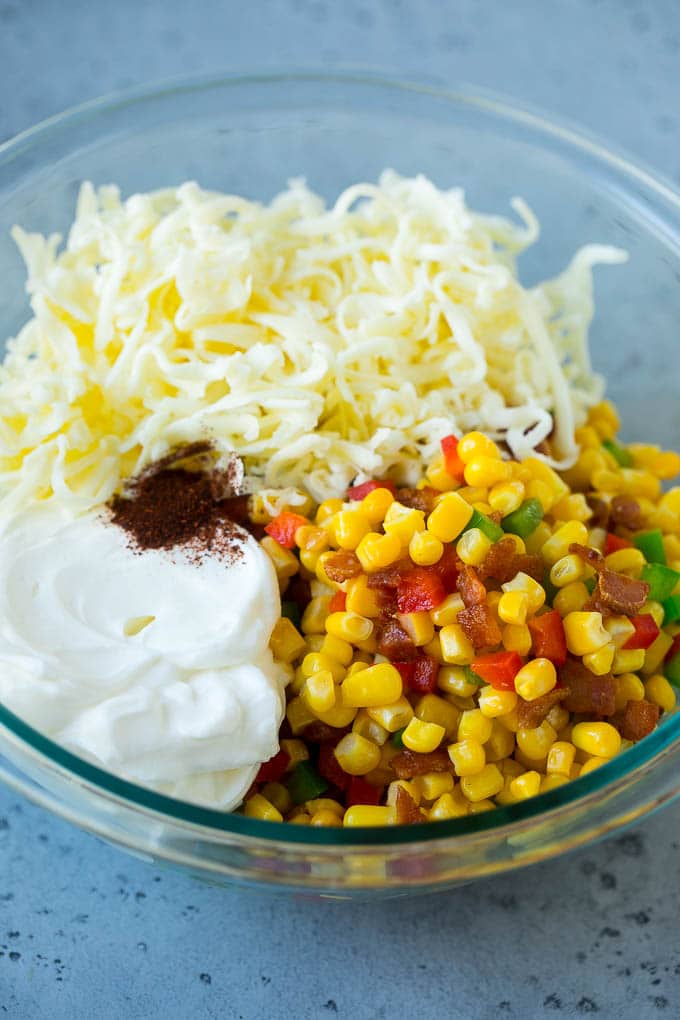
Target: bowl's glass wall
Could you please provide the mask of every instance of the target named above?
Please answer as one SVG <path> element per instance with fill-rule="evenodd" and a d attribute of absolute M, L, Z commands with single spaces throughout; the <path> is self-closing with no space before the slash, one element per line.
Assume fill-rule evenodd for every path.
<path fill-rule="evenodd" d="M 680 446 L 677 353 L 680 316 L 680 217 L 677 197 L 625 163 L 533 116 L 466 93 L 454 95 L 346 76 L 308 76 L 207 81 L 91 106 L 28 134 L 0 151 L 0 339 L 13 335 L 29 315 L 23 266 L 8 233 L 13 224 L 44 233 L 68 231 L 80 182 L 117 183 L 125 194 L 195 179 L 203 186 L 267 201 L 293 177 L 302 176 L 329 200 L 358 179 L 374 180 L 386 166 L 405 174 L 426 173 L 441 187 L 463 186 L 473 208 L 510 215 L 509 200 L 517 194 L 527 199 L 542 223 L 542 238 L 521 260 L 520 273 L 527 284 L 560 271 L 582 243 L 610 243 L 630 250 L 627 265 L 596 269 L 596 316 L 592 333 L 594 364 L 608 379 L 608 391 L 622 411 L 625 436 Z M 229 876 L 247 873 L 251 879 L 307 884 L 311 876 L 298 843 L 275 851 L 248 836 L 221 833 L 211 837 L 98 796 L 97 787 L 75 786 L 69 773 L 49 766 L 6 728 L 7 779 L 95 830 L 154 856 L 173 858 Z M 392 889 L 401 882 L 398 860 L 406 860 L 403 882 L 417 875 L 417 884 L 449 882 L 540 857 L 599 833 L 673 794 L 672 770 L 665 764 L 652 775 L 625 778 L 625 796 L 594 793 L 598 804 L 569 805 L 561 825 L 556 814 L 530 837 L 532 852 L 511 850 L 512 843 L 480 821 L 480 837 L 454 850 L 401 848 L 388 867 L 380 849 L 380 866 L 353 862 L 353 856 L 324 849 L 315 885 L 322 887 L 384 885 L 386 866 Z M 251 874 L 252 854 L 260 860 Z M 437 866 L 430 859 L 444 852 Z"/>

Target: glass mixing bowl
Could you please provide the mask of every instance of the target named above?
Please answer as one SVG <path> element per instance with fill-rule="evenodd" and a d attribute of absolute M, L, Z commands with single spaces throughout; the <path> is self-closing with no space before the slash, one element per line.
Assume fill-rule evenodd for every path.
<path fill-rule="evenodd" d="M 0 147 L 0 337 L 12 336 L 29 315 L 22 263 L 8 233 L 13 223 L 42 233 L 65 232 L 72 218 L 77 191 L 84 178 L 99 184 L 116 182 L 126 194 L 195 179 L 205 186 L 268 201 L 291 177 L 305 175 L 311 186 L 331 199 L 352 181 L 374 180 L 386 166 L 405 174 L 426 173 L 441 187 L 463 185 L 472 208 L 505 214 L 511 196 L 525 196 L 541 220 L 544 235 L 519 263 L 526 283 L 557 273 L 582 243 L 596 241 L 626 247 L 632 256 L 626 265 L 596 269 L 596 316 L 592 333 L 594 366 L 608 377 L 609 392 L 623 414 L 624 436 L 680 446 L 680 404 L 678 400 L 677 325 L 680 320 L 680 197 L 670 186 L 569 127 L 487 95 L 465 89 L 453 91 L 380 79 L 371 75 L 298 73 L 210 78 L 176 83 L 97 101 L 53 119 Z M 236 882 L 332 895 L 389 895 L 446 887 L 551 857 L 616 830 L 672 799 L 680 789 L 680 714 L 670 715 L 651 736 L 586 777 L 523 803 L 455 821 L 379 829 L 314 829 L 259 821 L 204 809 L 158 795 L 114 777 L 68 753 L 0 706 L 0 776 L 8 785 L 61 816 L 145 858 L 172 863 L 219 884 Z"/>

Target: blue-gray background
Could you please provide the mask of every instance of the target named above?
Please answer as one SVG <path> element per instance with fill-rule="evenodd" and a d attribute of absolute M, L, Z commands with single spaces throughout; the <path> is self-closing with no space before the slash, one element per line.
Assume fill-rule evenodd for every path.
<path fill-rule="evenodd" d="M 619 838 L 533 869 L 436 897 L 371 905 L 308 900 L 210 888 L 170 872 L 158 872 L 74 830 L 0 788 L 0 1015 L 30 1020 L 197 1018 L 210 1017 L 266 1020 L 344 1017 L 509 1018 L 680 1016 L 680 806 L 673 807 Z M 100 2 L 0 0 L 0 140 L 67 106 L 108 91 L 175 73 L 287 65 L 348 65 L 378 67 L 446 82 L 466 81 L 505 92 L 580 122 L 608 137 L 680 184 L 680 4 L 674 0 L 381 0 L 257 0 L 212 2 L 169 0 Z"/>

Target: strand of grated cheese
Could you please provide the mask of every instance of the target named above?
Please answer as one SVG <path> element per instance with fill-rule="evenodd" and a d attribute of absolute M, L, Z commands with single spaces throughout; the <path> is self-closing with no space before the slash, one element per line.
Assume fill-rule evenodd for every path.
<path fill-rule="evenodd" d="M 266 490 L 304 485 L 317 500 L 342 493 L 355 477 L 388 475 L 412 483 L 445 434 L 477 428 L 506 441 L 516 458 L 529 455 L 552 431 L 556 465 L 568 465 L 575 458 L 574 429 L 603 390 L 591 368 L 586 337 L 592 316 L 592 265 L 626 259 L 618 248 L 583 247 L 560 277 L 529 290 L 518 281 L 514 257 L 538 237 L 538 222 L 522 200 L 512 202 L 523 225 L 469 211 L 461 189 L 441 191 L 423 176 L 404 178 L 386 170 L 377 185 L 359 184 L 347 189 L 330 209 L 298 179 L 268 205 L 202 190 L 194 183 L 122 200 L 116 188 L 83 185 L 68 240 L 12 231 L 27 265 L 33 317 L 10 343 L 0 374 L 0 506 L 11 510 L 38 499 L 56 499 L 79 512 L 108 499 L 124 479 L 180 444 L 208 438 L 223 452 L 235 450 L 243 457 L 251 483 Z"/>

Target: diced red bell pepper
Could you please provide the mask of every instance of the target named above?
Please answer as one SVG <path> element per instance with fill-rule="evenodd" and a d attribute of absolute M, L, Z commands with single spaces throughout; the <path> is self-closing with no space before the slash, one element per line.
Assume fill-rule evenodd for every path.
<path fill-rule="evenodd" d="M 608 532 L 606 538 L 604 548 L 604 555 L 606 556 L 621 549 L 633 547 L 633 543 L 610 532 Z"/>
<path fill-rule="evenodd" d="M 515 651 L 505 651 L 486 654 L 474 659 L 470 665 L 471 670 L 497 690 L 514 691 L 514 678 L 523 665 L 520 655 Z"/>
<path fill-rule="evenodd" d="M 280 749 L 274 757 L 262 764 L 256 776 L 255 783 L 277 782 L 282 778 L 290 762 L 290 758 L 288 754 L 284 749 Z"/>
<path fill-rule="evenodd" d="M 347 787 L 346 798 L 346 805 L 349 807 L 358 804 L 378 806 L 380 799 L 381 791 L 376 787 L 361 777 L 357 776 L 352 776 Z"/>
<path fill-rule="evenodd" d="M 265 526 L 265 532 L 275 539 L 282 546 L 289 549 L 295 548 L 295 535 L 299 527 L 310 524 L 307 518 L 290 511 L 281 511 L 270 523 Z"/>
<path fill-rule="evenodd" d="M 623 646 L 623 649 L 630 650 L 646 649 L 650 647 L 659 635 L 660 630 L 651 614 L 642 614 L 631 617 L 631 623 L 635 626 L 635 631 L 626 642 Z"/>
<path fill-rule="evenodd" d="M 428 568 L 415 568 L 406 572 L 400 577 L 397 590 L 397 604 L 399 612 L 404 613 L 423 611 L 428 611 L 441 603 L 445 597 L 446 593 L 442 580 L 436 571 Z"/>
<path fill-rule="evenodd" d="M 317 769 L 320 775 L 341 790 L 346 790 L 352 777 L 342 769 L 335 755 L 335 749 L 333 745 L 329 743 L 324 743 L 320 745 L 317 765 Z"/>
<path fill-rule="evenodd" d="M 440 444 L 444 458 L 444 462 L 447 473 L 456 480 L 461 482 L 464 481 L 464 465 L 457 451 L 458 443 L 458 439 L 453 435 L 449 435 L 444 437 L 440 440 Z"/>
<path fill-rule="evenodd" d="M 336 591 L 330 600 L 328 609 L 329 613 L 344 612 L 346 608 L 346 593 L 343 591 Z"/>
<path fill-rule="evenodd" d="M 435 692 L 437 688 L 437 681 L 439 669 L 439 662 L 428 656 L 423 656 L 410 662 L 392 662 L 401 675 L 404 687 L 407 690 L 423 694 Z"/>
<path fill-rule="evenodd" d="M 548 659 L 556 666 L 562 666 L 567 660 L 567 648 L 565 632 L 561 616 L 557 610 L 552 610 L 539 616 L 531 618 L 528 622 L 529 629 L 532 637 L 532 649 L 535 657 Z"/>
<path fill-rule="evenodd" d="M 440 578 L 447 594 L 455 592 L 456 588 L 460 565 L 460 561 L 458 558 L 453 544 L 449 544 L 444 546 L 443 554 L 439 561 L 431 568 Z"/>
<path fill-rule="evenodd" d="M 416 660 L 411 661 L 393 661 L 392 665 L 397 669 L 401 676 L 404 687 L 408 689 L 413 689 L 413 685 L 415 674 Z"/>
<path fill-rule="evenodd" d="M 351 487 L 347 490 L 347 498 L 351 501 L 357 501 L 361 500 L 367 495 L 376 489 L 381 488 L 387 489 L 394 495 L 396 490 L 393 482 L 389 480 L 377 481 L 379 480 L 370 480 Z"/>

